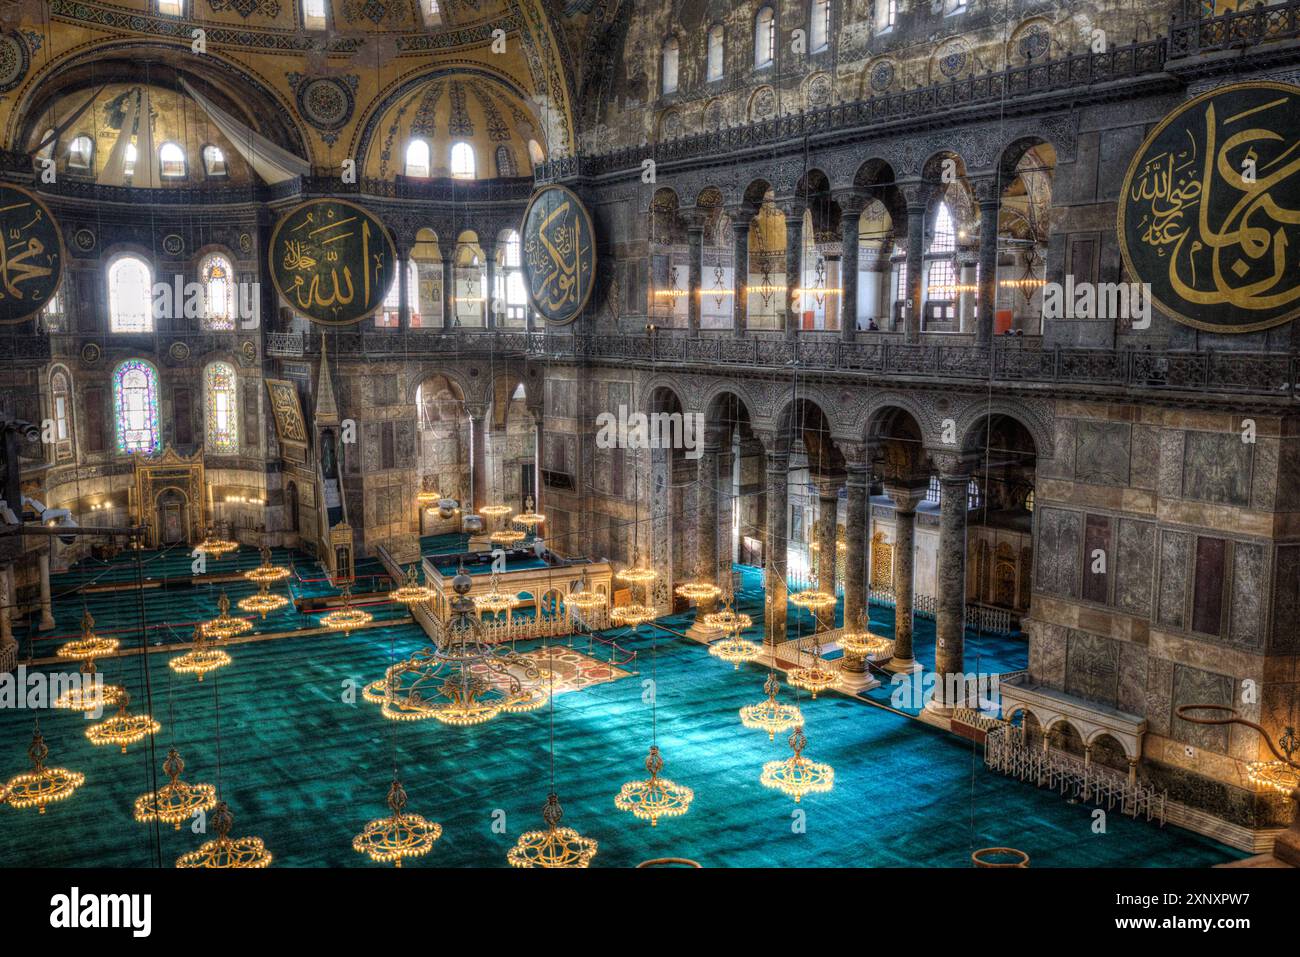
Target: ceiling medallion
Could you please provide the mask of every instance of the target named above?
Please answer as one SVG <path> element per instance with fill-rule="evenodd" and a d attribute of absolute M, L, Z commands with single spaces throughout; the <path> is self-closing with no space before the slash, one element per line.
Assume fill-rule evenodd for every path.
<path fill-rule="evenodd" d="M 354 850 L 367 855 L 371 860 L 380 863 L 392 863 L 399 869 L 404 859 L 420 857 L 428 853 L 442 834 L 441 824 L 428 821 L 420 815 L 404 812 L 408 794 L 395 777 L 388 792 L 387 803 L 391 812 L 390 816 L 369 821 L 362 832 L 354 837 L 352 844 Z"/>
<path fill-rule="evenodd" d="M 155 821 L 174 825 L 175 830 L 180 830 L 182 823 L 200 812 L 207 812 L 215 808 L 217 802 L 215 786 L 208 784 L 189 784 L 178 779 L 185 766 L 176 748 L 170 748 L 162 767 L 170 782 L 154 792 L 149 792 L 137 798 L 134 805 L 134 817 L 137 822 L 148 823 Z"/>
<path fill-rule="evenodd" d="M 595 840 L 584 837 L 574 829 L 560 826 L 563 813 L 556 794 L 550 793 L 541 813 L 547 830 L 524 832 L 507 855 L 507 860 L 513 866 L 523 868 L 585 868 L 589 866 L 599 847 Z"/>

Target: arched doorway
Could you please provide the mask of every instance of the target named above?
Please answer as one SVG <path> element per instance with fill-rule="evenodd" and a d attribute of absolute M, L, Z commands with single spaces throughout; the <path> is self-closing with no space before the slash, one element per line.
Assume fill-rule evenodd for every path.
<path fill-rule="evenodd" d="M 296 533 L 300 533 L 299 500 L 297 484 L 291 481 L 286 488 L 286 507 L 288 527 L 289 531 Z"/>
<path fill-rule="evenodd" d="M 188 543 L 188 534 L 189 520 L 188 511 L 189 503 L 185 493 L 173 487 L 167 487 L 159 493 L 156 500 L 156 519 L 160 546 L 165 547 Z"/>

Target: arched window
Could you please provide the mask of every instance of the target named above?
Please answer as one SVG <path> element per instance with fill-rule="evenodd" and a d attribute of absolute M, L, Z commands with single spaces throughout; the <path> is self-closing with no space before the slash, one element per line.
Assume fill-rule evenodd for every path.
<path fill-rule="evenodd" d="M 396 275 L 383 301 L 381 308 L 375 315 L 375 326 L 382 328 L 396 328 L 400 326 L 400 304 L 401 292 L 399 279 Z M 412 316 L 412 326 L 419 326 L 418 309 L 418 271 L 414 260 L 408 260 L 405 265 L 407 276 L 408 301 Z"/>
<path fill-rule="evenodd" d="M 125 152 L 123 167 L 123 174 L 130 177 L 134 173 L 138 154 L 137 148 L 134 142 L 127 144 Z"/>
<path fill-rule="evenodd" d="M 231 330 L 235 328 L 235 287 L 233 266 L 227 257 L 219 253 L 206 256 L 200 263 L 200 280 L 204 293 L 203 327 L 210 330 Z"/>
<path fill-rule="evenodd" d="M 531 161 L 535 165 L 541 164 L 545 162 L 545 153 L 541 145 L 535 140 L 529 140 L 528 144 L 528 148 Z"/>
<path fill-rule="evenodd" d="M 137 359 L 131 359 L 120 364 L 115 371 L 113 382 L 113 394 L 117 425 L 117 444 L 119 452 L 151 454 L 160 448 L 158 388 L 157 372 L 150 363 Z"/>
<path fill-rule="evenodd" d="M 812 0 L 810 10 L 809 39 L 809 46 L 810 52 L 819 52 L 827 49 L 829 40 L 831 11 L 830 0 Z"/>
<path fill-rule="evenodd" d="M 326 29 L 326 0 L 302 0 L 302 10 L 304 27 L 308 29 Z"/>
<path fill-rule="evenodd" d="M 468 142 L 456 142 L 451 149 L 451 170 L 453 178 L 472 179 L 476 178 L 476 164 L 473 147 Z"/>
<path fill-rule="evenodd" d="M 722 79 L 724 72 L 724 27 L 720 24 L 715 24 L 708 33 L 706 79 L 710 82 Z"/>
<path fill-rule="evenodd" d="M 420 6 L 426 26 L 436 26 L 442 24 L 442 17 L 439 0 L 421 0 Z"/>
<path fill-rule="evenodd" d="M 160 173 L 163 178 L 184 178 L 186 174 L 186 160 L 184 151 L 181 146 L 173 142 L 166 142 L 161 145 L 159 153 L 160 167 Z"/>
<path fill-rule="evenodd" d="M 420 177 L 425 178 L 429 177 L 431 169 L 430 162 L 430 148 L 427 141 L 418 138 L 410 141 L 406 149 L 405 170 L 405 175 L 413 177 Z"/>
<path fill-rule="evenodd" d="M 237 385 L 235 369 L 228 363 L 219 361 L 208 364 L 204 374 L 206 399 L 206 448 L 208 452 L 219 454 L 234 454 L 238 452 Z"/>
<path fill-rule="evenodd" d="M 51 391 L 53 416 L 55 427 L 55 461 L 63 461 L 72 458 L 71 392 L 68 374 L 63 369 L 58 369 L 51 375 Z"/>
<path fill-rule="evenodd" d="M 93 141 L 89 136 L 79 135 L 70 142 L 68 153 L 68 168 L 76 170 L 89 170 L 93 161 L 94 147 Z"/>
<path fill-rule="evenodd" d="M 495 304 L 500 303 L 504 325 L 519 328 L 525 327 L 528 302 L 522 271 L 522 251 L 520 234 L 513 230 L 506 232 L 504 242 L 499 244 L 499 267 L 494 274 L 495 288 L 493 294 Z"/>
<path fill-rule="evenodd" d="M 203 147 L 201 153 L 206 175 L 210 177 L 223 177 L 229 174 L 223 150 L 218 146 L 209 144 Z"/>
<path fill-rule="evenodd" d="M 495 154 L 497 173 L 498 177 L 514 177 L 519 176 L 513 153 L 509 146 L 502 144 L 497 147 Z"/>
<path fill-rule="evenodd" d="M 676 92 L 678 85 L 679 43 L 676 37 L 669 37 L 664 43 L 662 53 L 662 93 L 669 94 Z"/>
<path fill-rule="evenodd" d="M 177 16 L 181 16 L 184 11 L 184 5 L 183 0 L 159 0 L 159 13 L 166 15 Z"/>
<path fill-rule="evenodd" d="M 427 326 L 437 328 L 443 325 L 443 264 L 436 233 L 426 227 L 418 231 L 411 255 L 415 278 L 415 283 L 408 295 L 411 311 L 410 324 L 412 328 Z"/>
<path fill-rule="evenodd" d="M 892 30 L 896 24 L 897 20 L 898 5 L 897 0 L 883 0 L 877 7 L 879 19 L 879 32 L 887 32 Z"/>
<path fill-rule="evenodd" d="M 111 332 L 150 332 L 154 329 L 151 305 L 152 272 L 148 264 L 136 256 L 122 256 L 111 263 L 108 272 L 108 284 L 110 327 Z"/>
<path fill-rule="evenodd" d="M 930 252 L 953 252 L 955 248 L 955 241 L 956 237 L 954 223 L 947 203 L 940 203 L 936 212 L 933 236 Z"/>
<path fill-rule="evenodd" d="M 775 16 L 773 8 L 765 5 L 758 13 L 755 20 L 754 63 L 755 68 L 762 68 L 772 64 L 775 50 Z"/>
<path fill-rule="evenodd" d="M 46 129 L 37 141 L 38 150 L 36 156 L 38 160 L 47 160 L 53 158 L 57 138 L 54 129 Z"/>

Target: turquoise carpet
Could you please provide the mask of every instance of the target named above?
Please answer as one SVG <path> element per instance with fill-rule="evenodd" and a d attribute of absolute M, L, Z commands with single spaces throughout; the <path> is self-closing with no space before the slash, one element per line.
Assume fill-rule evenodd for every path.
<path fill-rule="evenodd" d="M 871 705 L 835 696 L 803 701 L 811 758 L 835 765 L 835 790 L 795 803 L 757 783 L 762 763 L 788 755 L 785 743 L 741 728 L 736 709 L 761 698 L 762 669 L 721 664 L 700 645 L 659 634 L 656 666 L 650 635 L 618 641 L 638 652 L 639 675 L 555 698 L 556 781 L 568 823 L 601 843 L 595 866 L 629 866 L 655 856 L 686 856 L 709 866 L 968 866 L 971 849 L 995 844 L 1022 847 L 1037 866 L 1206 866 L 1243 855 L 1187 832 L 1109 814 L 1108 834 L 1094 834 L 1088 805 L 1071 806 L 1057 795 L 985 771 L 973 745 Z M 187 762 L 186 780 L 217 783 L 216 711 L 220 701 L 222 790 L 236 814 L 235 834 L 263 836 L 280 866 L 357 866 L 366 863 L 349 845 L 366 820 L 383 814 L 394 749 L 413 811 L 443 823 L 445 834 L 428 857 L 411 866 L 505 866 L 505 853 L 521 831 L 538 827 L 549 778 L 549 711 L 502 717 L 469 729 L 386 721 L 358 695 L 361 685 L 379 676 L 393 655 L 404 656 L 425 642 L 415 625 L 405 624 L 355 633 L 279 640 L 232 647 L 234 667 L 201 683 L 169 672 L 165 653 L 150 656 L 154 716 L 164 724 L 155 746 L 157 763 L 174 742 Z M 127 755 L 89 745 L 79 714 L 41 712 L 52 764 L 85 772 L 86 786 L 45 815 L 0 806 L 0 866 L 149 866 L 150 830 L 131 821 L 131 801 L 150 786 L 148 747 L 135 744 Z M 643 679 L 658 672 L 658 736 L 669 777 L 696 790 L 690 814 L 652 827 L 612 808 L 621 781 L 644 775 L 642 764 L 651 736 L 651 709 L 642 701 Z M 34 712 L 6 708 L 0 715 L 0 774 L 6 778 L 24 769 Z M 205 838 L 164 828 L 161 833 L 164 864 Z M 142 702 L 142 668 L 137 657 L 118 676 Z"/>

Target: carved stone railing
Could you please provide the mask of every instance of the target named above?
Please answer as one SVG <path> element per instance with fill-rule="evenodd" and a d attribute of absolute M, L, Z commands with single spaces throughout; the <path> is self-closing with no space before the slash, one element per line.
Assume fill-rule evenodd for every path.
<path fill-rule="evenodd" d="M 1167 57 L 1172 60 L 1227 50 L 1246 50 L 1266 42 L 1300 38 L 1300 0 L 1268 5 L 1261 3 L 1251 8 L 1207 18 L 1200 16 L 1201 0 L 1185 0 L 1182 21 L 1171 24 Z"/>
<path fill-rule="evenodd" d="M 266 351 L 268 356 L 280 358 L 296 358 L 304 356 L 304 336 L 300 333 L 268 333 L 266 344 Z"/>

